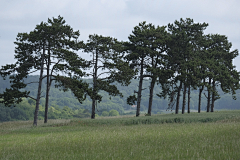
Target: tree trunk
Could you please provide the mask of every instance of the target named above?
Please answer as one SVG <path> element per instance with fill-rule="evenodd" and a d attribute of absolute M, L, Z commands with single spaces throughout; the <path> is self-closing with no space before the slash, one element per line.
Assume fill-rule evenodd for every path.
<path fill-rule="evenodd" d="M 198 108 L 198 113 L 202 112 L 201 111 L 201 96 L 203 89 L 202 90 L 203 87 L 202 85 L 202 88 L 199 89 L 199 95 Z"/>
<path fill-rule="evenodd" d="M 212 97 L 211 112 L 214 112 L 214 108 L 215 96 L 215 81 L 214 79 L 212 84 L 213 88 Z"/>
<path fill-rule="evenodd" d="M 179 106 L 180 94 L 182 87 L 182 82 L 181 80 L 180 85 L 178 89 L 177 100 L 175 112 L 175 114 L 178 114 L 179 108 Z"/>
<path fill-rule="evenodd" d="M 190 84 L 188 87 L 188 113 L 190 113 Z"/>
<path fill-rule="evenodd" d="M 47 62 L 47 80 L 46 91 L 46 95 L 45 108 L 45 112 L 44 123 L 47 123 L 48 117 L 48 110 L 49 98 L 50 84 L 50 77 L 49 73 L 50 67 L 50 59 L 51 61 L 50 57 L 51 59 L 50 55 L 51 57 L 50 52 L 50 44 L 48 47 L 48 57 L 49 55 Z"/>
<path fill-rule="evenodd" d="M 199 90 L 199 95 L 198 108 L 198 113 L 202 112 L 201 111 L 201 95 L 204 88 L 205 80 L 204 78 L 203 85 Z"/>
<path fill-rule="evenodd" d="M 153 76 L 150 86 L 150 91 L 149 104 L 148 111 L 148 115 L 151 116 L 152 105 L 153 97 L 153 92 L 155 84 L 156 79 L 157 78 Z"/>
<path fill-rule="evenodd" d="M 91 119 L 95 119 L 95 99 L 92 99 L 92 112 Z"/>
<path fill-rule="evenodd" d="M 185 112 L 186 98 L 186 89 L 187 87 L 185 83 L 184 85 L 183 97 L 182 110 L 182 114 L 186 113 Z"/>
<path fill-rule="evenodd" d="M 43 74 L 44 61 L 45 51 L 45 46 L 43 46 L 43 54 L 41 56 L 41 67 L 39 80 L 38 91 L 37 95 L 36 106 L 34 116 L 34 120 L 33 125 L 36 126 L 37 126 L 38 114 L 40 101 L 41 95 L 42 80 Z"/>
<path fill-rule="evenodd" d="M 207 103 L 207 111 L 208 113 L 210 109 L 210 105 L 211 93 L 211 79 L 209 78 L 208 88 L 208 92 Z"/>
<path fill-rule="evenodd" d="M 92 112 L 91 119 L 95 119 L 95 109 L 96 101 L 95 97 L 96 99 L 97 89 L 97 68 L 98 58 L 98 54 L 96 51 L 96 56 L 93 72 L 93 90 L 92 105 Z M 94 54 L 93 56 L 93 63 L 94 61 Z"/>
<path fill-rule="evenodd" d="M 203 87 L 199 89 L 199 95 L 198 108 L 198 113 L 202 112 L 201 111 L 201 96 L 204 86 L 201 86 Z"/>
<path fill-rule="evenodd" d="M 144 59 L 142 58 L 141 62 L 140 77 L 138 89 L 138 92 L 137 105 L 136 117 L 138 117 L 140 114 L 140 108 L 141 98 L 142 94 L 141 96 L 142 91 L 143 77 L 143 65 Z"/>

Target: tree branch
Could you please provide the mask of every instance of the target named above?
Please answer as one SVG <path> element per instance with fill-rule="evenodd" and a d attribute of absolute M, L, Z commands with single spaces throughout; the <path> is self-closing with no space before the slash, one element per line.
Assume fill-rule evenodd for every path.
<path fill-rule="evenodd" d="M 40 83 L 38 82 L 28 82 L 30 83 L 26 83 L 26 85 L 34 83 Z"/>
<path fill-rule="evenodd" d="M 26 96 L 28 97 L 36 101 L 38 100 L 30 96 Z"/>
<path fill-rule="evenodd" d="M 51 70 L 51 74 L 49 75 L 53 76 L 53 72 L 55 71 L 53 71 L 56 65 L 60 63 L 61 60 L 57 60 L 59 61 L 53 66 Z"/>
<path fill-rule="evenodd" d="M 207 98 L 206 94 L 204 93 L 203 93 L 206 98 Z"/>
<path fill-rule="evenodd" d="M 97 78 L 103 74 L 110 74 L 112 72 L 103 72 L 97 76 Z"/>
<path fill-rule="evenodd" d="M 39 70 L 34 70 L 36 71 L 29 72 L 29 74 L 33 73 Z"/>

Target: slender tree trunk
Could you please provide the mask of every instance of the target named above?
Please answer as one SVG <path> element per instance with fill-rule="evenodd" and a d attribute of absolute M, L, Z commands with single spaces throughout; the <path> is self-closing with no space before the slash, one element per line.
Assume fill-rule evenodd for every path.
<path fill-rule="evenodd" d="M 148 115 L 151 116 L 152 105 L 153 97 L 153 92 L 156 80 L 156 77 L 153 76 L 150 86 L 150 91 L 149 104 L 148 111 Z"/>
<path fill-rule="evenodd" d="M 98 53 L 96 52 L 95 62 L 93 74 L 93 90 L 92 105 L 92 112 L 91 119 L 95 119 L 95 109 L 96 101 L 95 97 L 96 99 L 97 89 L 97 69 L 98 57 Z M 93 63 L 94 61 L 94 54 L 93 56 Z"/>
<path fill-rule="evenodd" d="M 215 96 L 215 80 L 213 80 L 212 84 L 213 88 L 212 97 L 211 112 L 214 112 L 214 108 Z"/>
<path fill-rule="evenodd" d="M 41 67 L 39 80 L 38 91 L 37 95 L 36 106 L 34 116 L 34 120 L 33 125 L 36 126 L 37 126 L 38 114 L 40 101 L 41 95 L 42 80 L 43 74 L 44 61 L 45 51 L 45 46 L 43 46 L 43 52 L 41 56 Z"/>
<path fill-rule="evenodd" d="M 95 101 L 96 103 L 95 99 L 92 99 L 92 112 L 91 119 L 95 119 Z"/>
<path fill-rule="evenodd" d="M 140 108 L 141 98 L 142 94 L 141 96 L 142 91 L 143 77 L 143 65 L 144 59 L 142 58 L 141 62 L 140 77 L 138 89 L 138 92 L 137 105 L 136 117 L 138 117 L 140 114 Z"/>
<path fill-rule="evenodd" d="M 50 77 L 49 73 L 50 67 L 50 59 L 51 61 L 50 57 L 51 59 L 50 55 L 51 57 L 50 52 L 50 45 L 49 43 L 48 50 L 48 57 L 49 55 L 47 62 L 47 80 L 46 91 L 46 95 L 45 108 L 45 112 L 44 123 L 47 123 L 48 117 L 48 110 L 49 98 L 50 84 Z"/>
<path fill-rule="evenodd" d="M 201 95 L 204 88 L 204 84 L 199 90 L 199 95 L 198 108 L 198 113 L 202 112 L 201 111 Z M 205 78 L 203 82 L 205 85 Z"/>
<path fill-rule="evenodd" d="M 208 92 L 207 103 L 207 111 L 208 113 L 210 109 L 210 105 L 211 93 L 211 78 L 209 78 L 208 88 Z"/>
<path fill-rule="evenodd" d="M 199 89 L 199 95 L 198 108 L 198 113 L 202 112 L 201 111 L 201 96 L 203 89 L 202 90 L 203 87 Z"/>
<path fill-rule="evenodd" d="M 190 84 L 188 87 L 188 113 L 190 113 Z"/>
<path fill-rule="evenodd" d="M 204 86 L 202 86 L 199 90 L 199 95 L 198 108 L 198 113 L 202 112 L 201 111 L 201 96 Z"/>
<path fill-rule="evenodd" d="M 187 88 L 186 84 L 184 84 L 183 97 L 182 110 L 182 114 L 186 113 L 185 112 L 186 98 L 186 88 Z"/>
<path fill-rule="evenodd" d="M 175 114 L 178 114 L 179 108 L 180 94 L 182 87 L 182 82 L 181 80 L 180 85 L 178 89 L 177 100 L 175 112 Z"/>

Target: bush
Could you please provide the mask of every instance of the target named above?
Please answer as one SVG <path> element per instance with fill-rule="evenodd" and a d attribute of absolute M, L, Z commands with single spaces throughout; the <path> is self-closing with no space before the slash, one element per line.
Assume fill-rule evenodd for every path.
<path fill-rule="evenodd" d="M 103 111 L 101 115 L 104 116 L 109 116 L 109 112 L 105 111 Z"/>
<path fill-rule="evenodd" d="M 118 116 L 119 114 L 120 113 L 116 110 L 112 109 L 111 111 L 110 109 L 109 116 Z"/>

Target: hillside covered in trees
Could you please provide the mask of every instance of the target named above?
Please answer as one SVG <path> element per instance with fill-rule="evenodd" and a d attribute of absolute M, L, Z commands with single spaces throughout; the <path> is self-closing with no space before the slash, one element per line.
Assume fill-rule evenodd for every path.
<path fill-rule="evenodd" d="M 50 92 L 49 103 L 49 119 L 55 119 L 62 118 L 60 119 L 77 118 L 90 118 L 91 114 L 91 100 L 88 96 L 82 104 L 76 99 L 71 91 L 59 91 L 58 89 L 52 88 Z M 116 85 L 122 93 L 123 93 L 124 97 L 117 96 L 110 99 L 109 95 L 105 92 L 100 92 L 104 99 L 99 103 L 97 105 L 97 110 L 96 114 L 101 116 L 104 111 L 110 112 L 110 110 L 114 110 L 118 111 L 120 115 L 129 114 L 135 114 L 136 107 L 127 104 L 127 97 L 133 93 L 137 88 L 138 81 L 133 79 L 130 85 L 126 87 L 119 85 L 121 84 L 116 83 Z M 33 115 L 35 107 L 36 102 L 30 99 L 26 99 L 21 103 L 16 105 L 16 107 L 6 107 L 2 104 L 0 104 L 0 121 L 19 120 L 24 120 L 33 119 Z M 216 101 L 215 109 L 218 110 L 225 109 L 229 110 L 236 109 L 240 109 L 240 90 L 237 91 L 237 100 L 233 100 L 230 94 L 224 94 L 219 88 L 220 99 Z M 160 113 L 164 111 L 168 108 L 168 99 L 159 98 L 156 94 L 161 92 L 161 88 L 159 85 L 154 88 L 153 105 L 153 110 L 152 110 L 154 114 Z M 192 91 L 190 107 L 192 111 L 196 111 L 198 108 L 197 104 L 198 102 L 198 91 Z M 143 113 L 147 113 L 149 94 L 147 90 L 144 90 L 142 100 L 141 110 Z M 0 76 L 0 94 L 4 91 L 6 87 L 10 87 L 9 79 L 4 80 Z M 31 96 L 36 96 L 37 90 L 37 84 L 31 84 L 26 87 L 26 90 L 31 91 Z M 45 98 L 41 98 L 41 105 L 39 115 L 39 119 L 43 119 L 44 115 L 44 110 Z M 39 80 L 39 76 L 35 75 L 27 77 L 26 82 L 35 81 Z M 202 99 L 203 106 L 207 106 L 207 100 L 205 96 L 203 96 Z M 146 89 L 149 85 L 149 80 L 145 80 L 143 84 Z M 46 81 L 43 81 L 43 96 L 45 93 Z M 85 79 L 86 82 L 91 82 L 91 79 Z M 203 107 L 201 111 L 206 111 L 206 107 Z"/>

